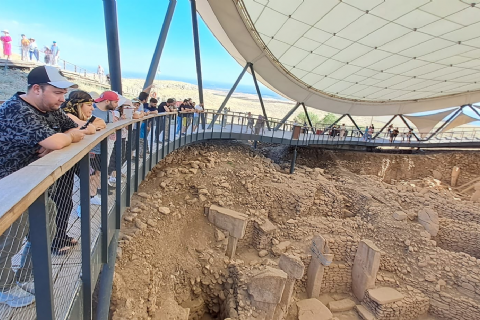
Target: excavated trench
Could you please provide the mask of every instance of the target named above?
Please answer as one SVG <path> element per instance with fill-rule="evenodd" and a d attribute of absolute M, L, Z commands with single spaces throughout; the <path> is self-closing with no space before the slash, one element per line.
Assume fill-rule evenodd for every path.
<path fill-rule="evenodd" d="M 461 184 L 476 178 L 477 155 L 470 153 L 445 153 L 422 155 L 393 155 L 299 149 L 295 175 L 287 174 L 290 164 L 286 147 L 261 147 L 256 152 L 243 143 L 230 145 L 210 143 L 189 147 L 173 153 L 150 174 L 133 200 L 123 225 L 112 300 L 112 319 L 178 319 L 187 320 L 262 319 L 266 318 L 299 320 L 308 300 L 308 270 L 316 257 L 315 236 L 321 235 L 326 243 L 333 260 L 323 271 L 321 290 L 317 300 L 338 319 L 360 319 L 360 313 L 375 315 L 377 319 L 479 319 L 480 280 L 474 274 L 480 274 L 478 213 L 478 205 L 465 200 L 459 201 L 449 185 L 452 166 L 459 166 L 462 172 L 457 183 Z M 375 291 L 368 292 L 363 302 L 355 295 L 352 274 L 357 256 L 366 239 L 379 248 L 379 271 L 374 275 L 376 289 L 392 288 L 400 295 L 401 307 L 375 300 Z M 244 220 L 243 233 L 237 234 L 236 224 L 224 209 L 238 213 Z M 292 283 L 293 291 L 285 308 L 281 301 L 286 283 Z M 231 260 L 228 256 L 231 248 L 229 243 L 236 243 L 236 252 Z M 429 222 L 420 211 L 426 208 L 432 211 Z M 435 224 L 438 230 L 437 234 L 430 233 Z M 261 153 L 271 156 L 273 160 L 262 157 Z"/>

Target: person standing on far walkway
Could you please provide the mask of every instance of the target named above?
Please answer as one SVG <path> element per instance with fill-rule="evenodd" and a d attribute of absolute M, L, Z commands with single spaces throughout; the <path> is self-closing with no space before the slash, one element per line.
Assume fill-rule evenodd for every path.
<path fill-rule="evenodd" d="M 343 140 L 345 136 L 346 128 L 345 124 L 342 124 L 340 128 L 340 140 Z"/>
<path fill-rule="evenodd" d="M 102 66 L 100 65 L 98 65 L 97 72 L 97 74 L 99 78 L 99 82 L 102 83 L 104 82 L 104 70 Z"/>
<path fill-rule="evenodd" d="M 9 31 L 5 29 L 5 30 L 2 31 L 3 35 L 0 38 L 1 42 L 2 40 L 3 48 L 3 55 L 6 56 L 6 59 L 9 60 L 11 55 L 11 44 L 12 40 L 9 34 Z"/>
<path fill-rule="evenodd" d="M 32 62 L 33 59 L 31 58 L 35 57 L 37 64 L 39 61 L 39 53 L 37 45 L 34 38 L 30 38 L 29 41 L 30 41 L 29 48 L 29 58 Z"/>
<path fill-rule="evenodd" d="M 28 56 L 30 41 L 26 38 L 25 34 L 22 34 L 21 37 L 22 37 L 21 42 L 21 57 L 22 61 L 28 61 Z"/>
<path fill-rule="evenodd" d="M 50 59 L 51 64 L 55 66 L 56 65 L 58 64 L 59 56 L 60 49 L 59 48 L 56 43 L 56 41 L 53 41 L 53 43 L 50 49 L 51 51 L 51 61 Z"/>

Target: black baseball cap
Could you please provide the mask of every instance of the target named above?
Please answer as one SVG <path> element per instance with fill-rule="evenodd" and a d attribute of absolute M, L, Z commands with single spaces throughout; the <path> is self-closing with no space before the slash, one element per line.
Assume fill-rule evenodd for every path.
<path fill-rule="evenodd" d="M 50 66 L 40 66 L 31 70 L 31 71 L 28 75 L 27 80 L 29 86 L 36 84 L 49 84 L 57 88 L 65 89 L 70 88 L 78 88 L 78 85 L 71 82 L 66 78 L 64 76 L 61 71 L 54 67 Z"/>

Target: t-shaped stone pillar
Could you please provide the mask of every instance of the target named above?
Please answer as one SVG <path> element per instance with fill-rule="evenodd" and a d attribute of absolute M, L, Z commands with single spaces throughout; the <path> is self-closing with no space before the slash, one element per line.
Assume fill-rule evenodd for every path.
<path fill-rule="evenodd" d="M 281 320 L 287 314 L 294 288 L 295 280 L 302 278 L 304 273 L 305 267 L 301 259 L 295 256 L 283 254 L 280 258 L 278 264 L 280 269 L 282 270 L 287 274 L 287 278 L 280 302 L 276 307 L 274 319 L 277 320 Z"/>
<path fill-rule="evenodd" d="M 455 165 L 452 169 L 451 180 L 451 186 L 454 187 L 456 186 L 460 172 L 460 168 L 456 166 Z"/>
<path fill-rule="evenodd" d="M 308 298 L 316 298 L 320 295 L 325 265 L 326 266 L 330 265 L 333 260 L 334 255 L 329 253 L 330 250 L 326 241 L 321 235 L 316 235 L 312 241 L 311 252 L 312 256 L 310 264 L 307 273 L 307 294 Z"/>
<path fill-rule="evenodd" d="M 275 317 L 275 311 L 282 298 L 282 293 L 284 292 L 287 275 L 284 271 L 270 267 L 266 267 L 266 269 L 258 272 L 251 279 L 247 286 L 249 294 L 251 295 L 252 301 L 252 305 L 259 310 L 263 311 L 266 315 L 265 320 L 280 320 Z"/>
<path fill-rule="evenodd" d="M 228 209 L 212 205 L 208 210 L 208 218 L 209 222 L 213 224 L 217 227 L 225 230 L 229 232 L 228 242 L 226 255 L 231 259 L 234 257 L 238 240 L 244 238 L 248 217 L 241 213 Z"/>
<path fill-rule="evenodd" d="M 376 276 L 379 269 L 381 256 L 380 249 L 370 240 L 362 240 L 359 244 L 356 254 L 352 270 L 352 288 L 353 292 L 358 299 L 358 300 L 363 301 L 365 295 L 365 291 L 375 287 Z"/>

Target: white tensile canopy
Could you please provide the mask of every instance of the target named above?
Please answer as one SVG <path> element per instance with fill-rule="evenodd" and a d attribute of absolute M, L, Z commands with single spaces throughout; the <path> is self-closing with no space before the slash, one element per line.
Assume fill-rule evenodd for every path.
<path fill-rule="evenodd" d="M 197 0 L 197 10 L 209 28 L 230 54 L 243 66 L 252 62 L 258 79 L 269 88 L 294 101 L 302 102 L 311 107 L 340 114 L 347 113 L 354 115 L 383 115 L 404 114 L 442 109 L 480 101 L 480 1 L 463 0 Z"/>
<path fill-rule="evenodd" d="M 423 138 L 427 137 L 432 129 L 442 120 L 448 116 L 452 114 L 458 110 L 449 110 L 441 112 L 427 115 L 417 116 L 408 115 L 404 115 L 404 117 L 411 121 L 417 128 L 420 135 Z"/>
<path fill-rule="evenodd" d="M 441 130 L 441 132 L 447 132 L 459 126 L 473 122 L 478 121 L 480 120 L 462 113 L 461 114 L 457 116 L 457 117 Z"/>

